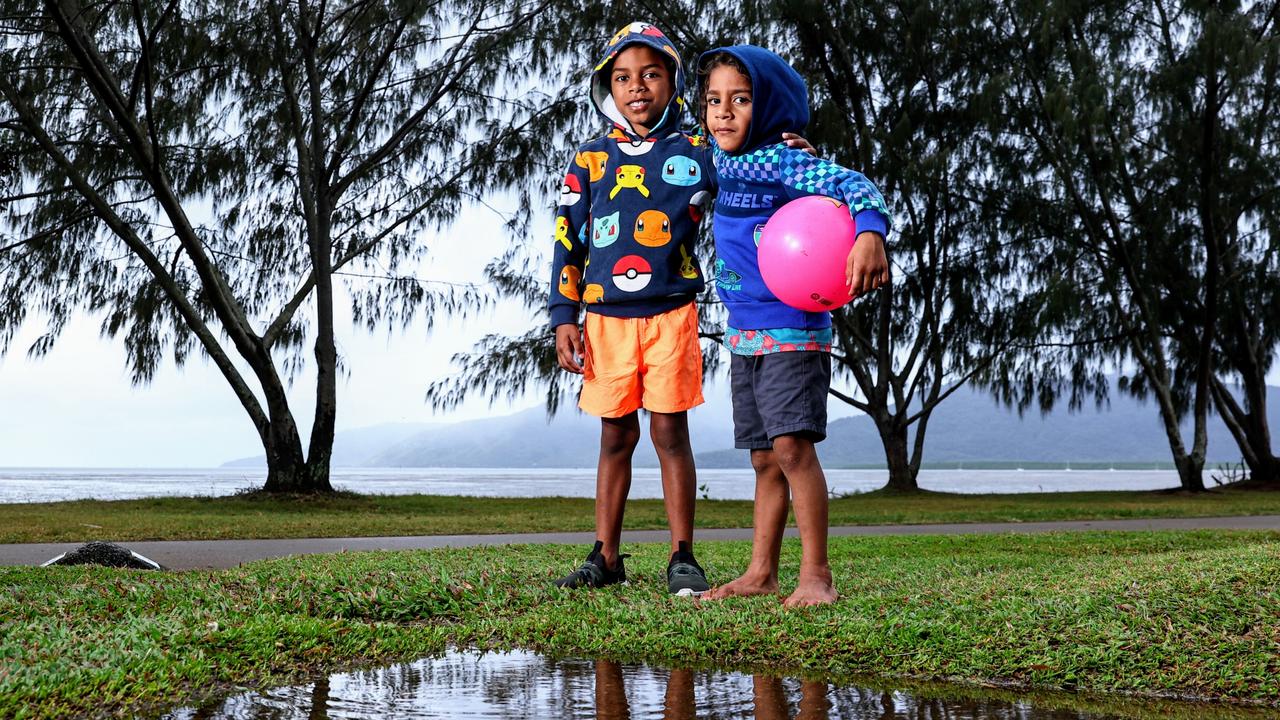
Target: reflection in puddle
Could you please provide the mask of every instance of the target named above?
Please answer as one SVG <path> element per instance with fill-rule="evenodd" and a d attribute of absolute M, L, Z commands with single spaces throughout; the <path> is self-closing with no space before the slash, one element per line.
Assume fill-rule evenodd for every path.
<path fill-rule="evenodd" d="M 902 692 L 722 671 L 667 670 L 644 665 L 624 665 L 610 661 L 555 660 L 527 652 L 497 653 L 456 652 L 437 658 L 429 658 L 387 668 L 330 675 L 311 684 L 240 695 L 199 708 L 185 708 L 164 716 L 166 720 L 328 718 L 578 718 L 597 720 L 724 718 L 771 720 L 831 718 L 851 719 L 958 720 L 994 718 L 1016 720 L 1095 720 L 1126 715 L 1042 709 L 1022 701 L 940 698 Z"/>

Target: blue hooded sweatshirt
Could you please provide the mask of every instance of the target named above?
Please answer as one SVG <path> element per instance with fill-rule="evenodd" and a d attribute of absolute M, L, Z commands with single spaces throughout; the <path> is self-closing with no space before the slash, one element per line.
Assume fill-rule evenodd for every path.
<path fill-rule="evenodd" d="M 587 311 L 614 317 L 649 317 L 690 303 L 706 285 L 694 250 L 698 227 L 716 188 L 709 143 L 679 131 L 685 105 L 680 93 L 684 85 L 684 66 L 674 46 L 658 29 L 645 23 L 631 23 L 614 35 L 591 78 L 591 98 L 598 111 L 612 126 L 607 136 L 583 144 L 568 165 L 557 210 L 549 308 L 552 326 L 578 322 L 580 305 L 586 304 Z M 626 47 L 638 44 L 656 49 L 674 71 L 672 97 L 656 126 L 641 136 L 621 114 L 611 94 L 611 63 Z"/>
<path fill-rule="evenodd" d="M 714 49 L 699 57 L 700 67 L 712 55 L 723 51 L 738 59 L 749 72 L 752 89 L 752 115 L 745 144 L 732 155 L 714 147 L 714 161 L 719 187 L 714 216 L 717 291 L 729 312 L 729 330 L 750 331 L 783 329 L 805 331 L 824 330 L 831 326 L 830 312 L 805 312 L 782 303 L 764 284 L 758 267 L 757 248 L 762 228 L 776 210 L 790 200 L 809 195 L 826 195 L 848 204 L 858 233 L 870 231 L 888 236 L 889 212 L 880 191 L 862 174 L 789 147 L 779 141 L 781 132 L 802 132 L 809 120 L 806 83 L 782 57 L 760 47 L 742 45 Z"/>

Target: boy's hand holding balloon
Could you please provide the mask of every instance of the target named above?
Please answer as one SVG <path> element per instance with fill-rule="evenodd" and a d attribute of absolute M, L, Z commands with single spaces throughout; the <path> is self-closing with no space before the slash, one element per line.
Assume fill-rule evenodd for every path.
<path fill-rule="evenodd" d="M 875 232 L 863 232 L 858 235 L 854 244 L 848 255 L 846 265 L 846 278 L 849 294 L 855 298 L 888 283 L 889 277 L 889 269 L 882 236 Z"/>

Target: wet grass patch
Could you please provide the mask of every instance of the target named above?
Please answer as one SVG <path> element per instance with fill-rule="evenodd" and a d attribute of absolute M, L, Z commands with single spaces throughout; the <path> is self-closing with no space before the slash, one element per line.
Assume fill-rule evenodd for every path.
<path fill-rule="evenodd" d="M 318 671 L 412 659 L 453 647 L 524 648 L 559 656 L 596 657 L 673 666 L 764 667 L 785 674 L 883 676 L 1143 696 L 1194 697 L 1280 705 L 1280 534 L 1250 532 L 1160 532 L 832 539 L 831 553 L 842 600 L 832 607 L 787 611 L 772 597 L 699 604 L 665 594 L 665 546 L 629 546 L 631 585 L 590 592 L 552 590 L 550 580 L 579 563 L 582 547 L 530 546 L 344 554 L 278 559 L 223 571 L 160 573 L 85 567 L 0 569 L 0 716 L 114 713 L 199 701 L 238 686 L 265 687 L 299 680 Z M 747 565 L 749 543 L 705 542 L 698 552 L 713 581 L 726 581 Z M 783 568 L 795 571 L 800 546 L 787 541 Z"/>

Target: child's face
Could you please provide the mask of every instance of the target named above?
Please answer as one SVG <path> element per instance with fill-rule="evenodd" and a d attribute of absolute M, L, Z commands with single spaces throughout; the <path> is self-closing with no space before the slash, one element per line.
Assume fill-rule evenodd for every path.
<path fill-rule="evenodd" d="M 674 82 L 662 55 L 656 49 L 642 45 L 634 45 L 624 49 L 615 59 L 611 73 L 611 91 L 617 108 L 637 132 L 646 133 L 660 120 L 673 94 Z"/>
<path fill-rule="evenodd" d="M 720 65 L 712 69 L 707 81 L 705 100 L 707 129 L 721 149 L 731 153 L 741 149 L 746 141 L 752 114 L 752 90 L 750 80 L 730 65 Z"/>

